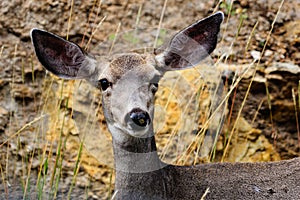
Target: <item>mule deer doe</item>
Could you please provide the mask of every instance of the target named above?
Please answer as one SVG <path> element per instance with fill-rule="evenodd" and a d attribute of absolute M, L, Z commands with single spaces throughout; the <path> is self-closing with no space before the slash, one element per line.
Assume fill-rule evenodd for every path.
<path fill-rule="evenodd" d="M 221 163 L 203 164 L 196 166 L 176 166 L 163 163 L 157 155 L 153 129 L 154 95 L 158 88 L 158 82 L 165 72 L 172 70 L 179 70 L 193 67 L 212 52 L 216 46 L 219 29 L 224 17 L 222 12 L 218 12 L 189 26 L 176 34 L 165 49 L 158 49 L 153 54 L 147 53 L 143 54 L 131 53 L 118 54 L 108 58 L 102 57 L 98 59 L 84 52 L 79 46 L 60 37 L 42 30 L 36 29 L 31 30 L 31 36 L 37 57 L 43 66 L 52 73 L 62 78 L 69 79 L 85 79 L 102 91 L 103 108 L 108 127 L 113 139 L 113 146 L 116 171 L 115 199 L 201 199 L 205 193 L 207 199 L 300 199 L 300 162 L 299 158 L 287 161 L 264 163 Z"/>

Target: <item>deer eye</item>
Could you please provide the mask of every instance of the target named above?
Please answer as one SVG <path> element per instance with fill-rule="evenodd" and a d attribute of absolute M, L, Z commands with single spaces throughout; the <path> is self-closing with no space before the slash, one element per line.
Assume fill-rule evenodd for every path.
<path fill-rule="evenodd" d="M 158 89 L 158 83 L 161 77 L 159 75 L 155 75 L 150 81 L 150 91 L 151 89 L 152 93 L 156 93 Z"/>
<path fill-rule="evenodd" d="M 103 91 L 104 91 L 109 87 L 111 86 L 111 82 L 110 82 L 105 78 L 100 80 L 99 79 L 98 85 L 99 83 L 102 90 Z"/>
<path fill-rule="evenodd" d="M 152 83 L 153 86 L 157 88 L 158 88 L 158 83 Z"/>
<path fill-rule="evenodd" d="M 158 88 L 158 83 L 151 83 L 150 88 L 150 89 L 153 94 L 157 92 Z"/>

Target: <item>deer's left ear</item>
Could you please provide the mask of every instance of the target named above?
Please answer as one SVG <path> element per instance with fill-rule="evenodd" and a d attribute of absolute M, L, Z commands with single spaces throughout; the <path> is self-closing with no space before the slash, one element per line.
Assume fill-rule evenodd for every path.
<path fill-rule="evenodd" d="M 224 15 L 222 12 L 218 12 L 193 24 L 187 27 L 181 31 L 176 34 L 171 40 L 169 44 L 166 49 L 162 50 L 160 48 L 156 50 L 155 54 L 155 58 L 159 66 L 163 71 L 184 69 L 192 67 L 196 65 L 202 60 L 208 56 L 215 48 L 217 43 L 218 35 L 220 29 L 220 25 L 224 19 Z"/>

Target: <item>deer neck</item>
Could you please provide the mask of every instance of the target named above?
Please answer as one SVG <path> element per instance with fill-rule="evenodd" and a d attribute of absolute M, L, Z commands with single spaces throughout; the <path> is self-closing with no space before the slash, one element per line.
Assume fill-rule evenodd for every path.
<path fill-rule="evenodd" d="M 126 142 L 120 142 L 119 140 L 113 139 L 113 145 L 114 155 L 116 174 L 115 187 L 115 191 L 116 199 L 151 199 L 157 195 L 161 196 L 165 196 L 167 191 L 163 190 L 158 194 L 154 193 L 151 189 L 153 186 L 163 188 L 165 184 L 163 177 L 166 177 L 165 172 L 163 168 L 167 165 L 159 159 L 157 152 L 156 144 L 153 132 L 149 132 L 149 137 L 139 138 L 133 137 L 123 132 L 121 134 L 125 134 Z M 153 198 L 156 199 L 163 199 L 161 198 Z"/>
<path fill-rule="evenodd" d="M 158 170 L 162 168 L 166 165 L 160 160 L 158 155 L 153 130 L 152 128 L 149 128 L 149 133 L 147 133 L 148 137 L 143 137 L 143 138 L 131 136 L 121 130 L 118 130 L 118 136 L 122 135 L 123 140 L 121 141 L 113 139 L 113 145 L 115 165 L 116 171 L 118 176 L 118 172 L 122 172 L 122 174 L 143 173 L 150 172 Z M 116 135 L 115 133 L 112 135 Z"/>

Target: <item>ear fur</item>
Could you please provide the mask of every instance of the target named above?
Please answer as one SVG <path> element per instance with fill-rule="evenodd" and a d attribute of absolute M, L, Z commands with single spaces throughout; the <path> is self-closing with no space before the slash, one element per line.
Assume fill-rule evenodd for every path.
<path fill-rule="evenodd" d="M 77 44 L 70 42 L 58 36 L 48 32 L 42 30 L 36 29 L 32 29 L 30 34 L 35 51 L 36 55 L 43 66 L 49 71 L 58 76 L 62 78 L 69 79 L 77 79 L 88 78 L 94 73 L 95 69 L 95 65 L 93 59 L 86 54 Z"/>
<path fill-rule="evenodd" d="M 156 56 L 155 57 L 157 62 L 164 71 L 173 70 L 184 69 L 192 67 L 198 64 L 202 60 L 208 56 L 215 48 L 217 43 L 218 35 L 220 29 L 220 25 L 224 19 L 224 15 L 222 12 L 218 12 L 208 17 L 198 21 L 182 30 L 175 35 L 171 40 L 167 48 L 163 50 L 159 49 L 155 52 Z"/>

